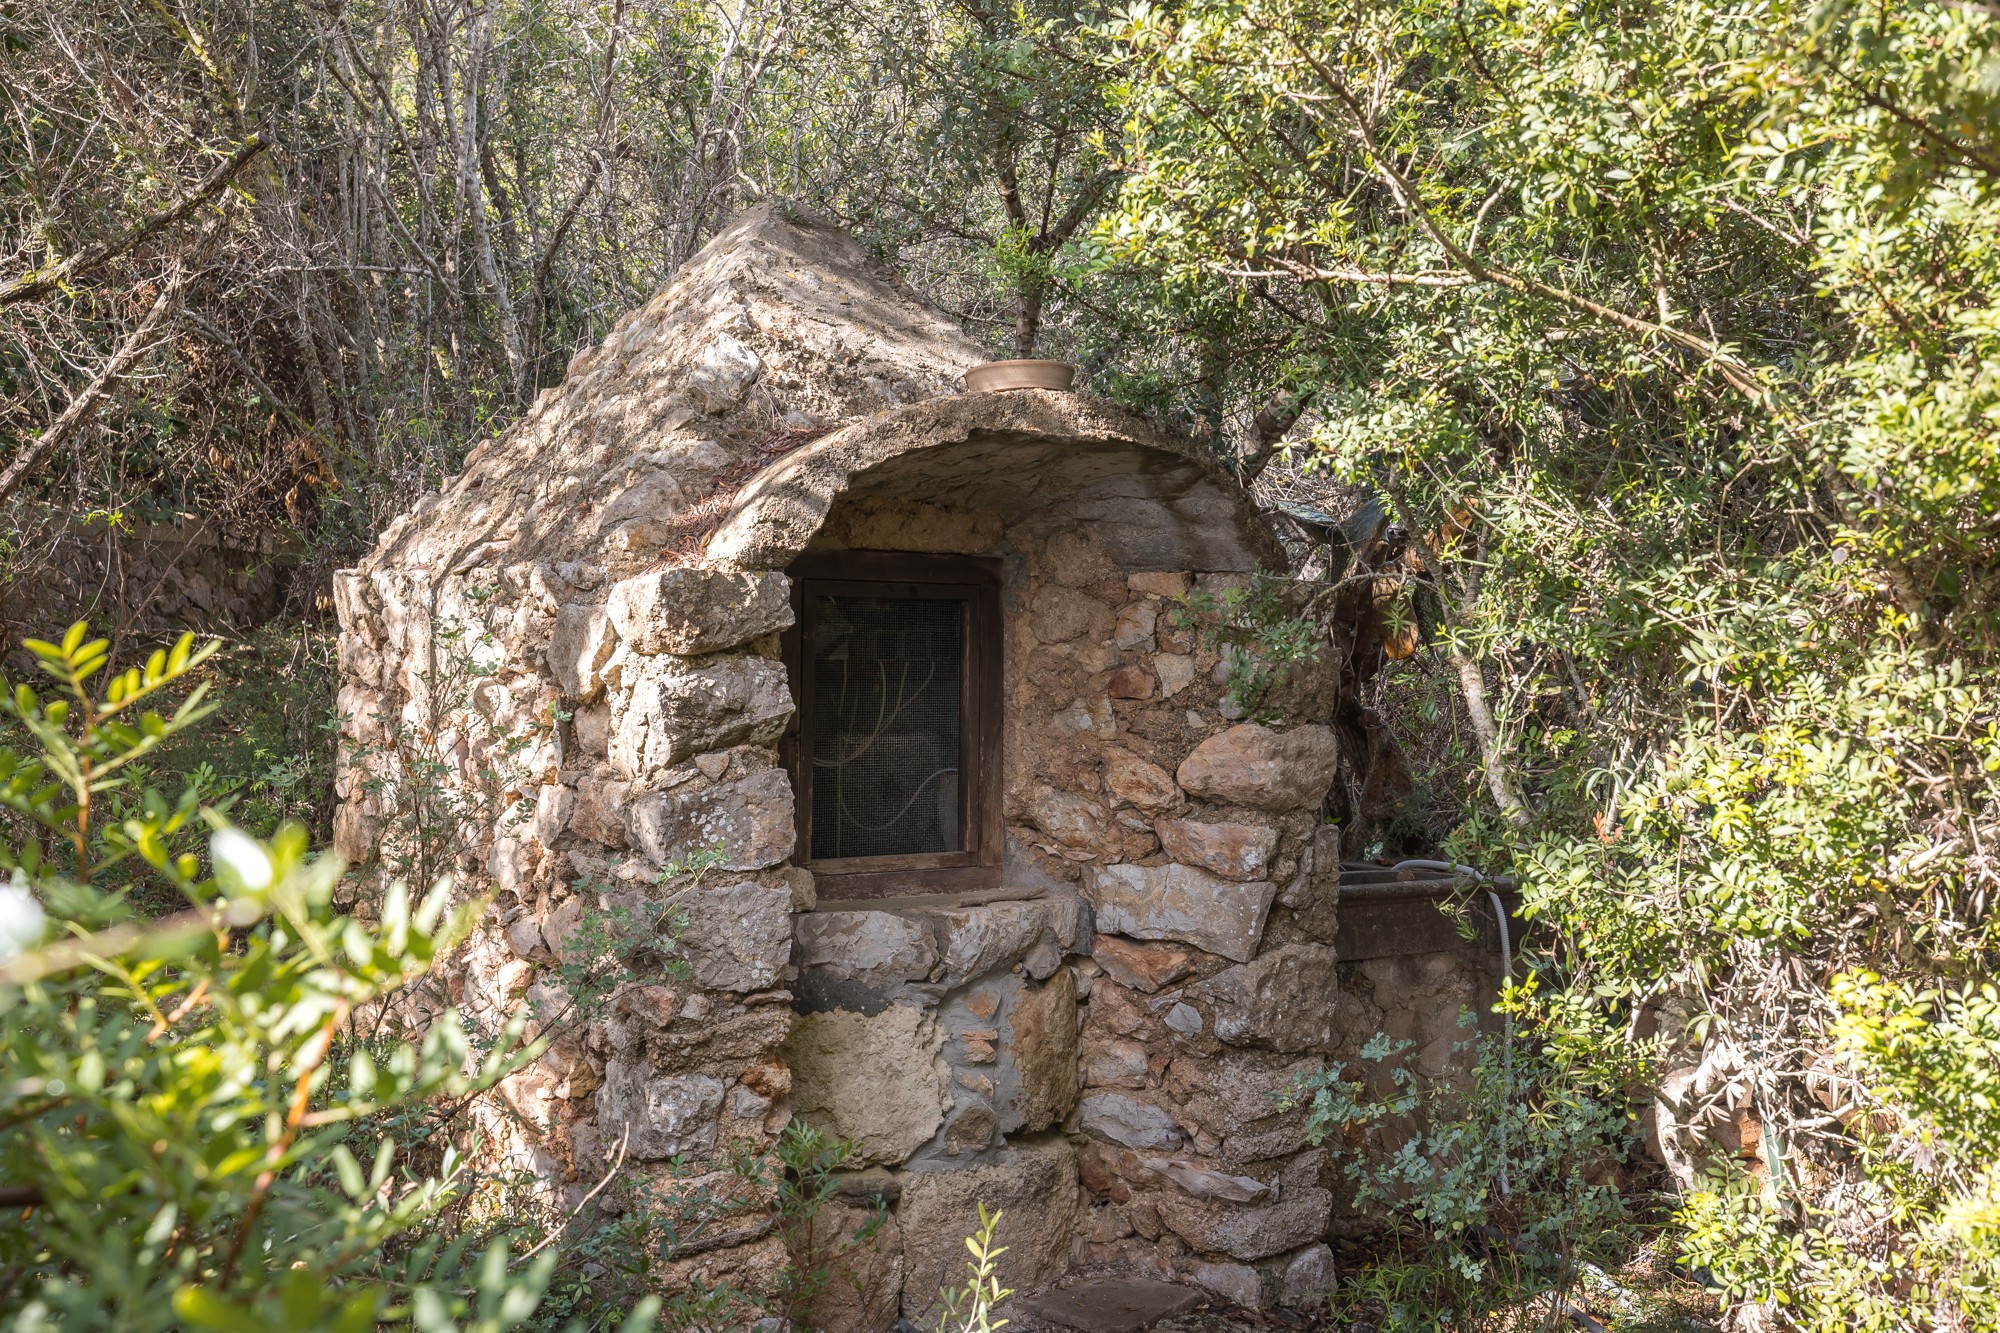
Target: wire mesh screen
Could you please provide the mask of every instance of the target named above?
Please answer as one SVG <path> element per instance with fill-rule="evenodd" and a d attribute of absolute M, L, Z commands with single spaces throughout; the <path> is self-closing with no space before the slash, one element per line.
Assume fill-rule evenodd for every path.
<path fill-rule="evenodd" d="M 813 776 L 811 854 L 818 859 L 963 851 L 959 812 L 962 683 L 965 653 L 965 603 L 959 600 L 823 595 L 813 599 L 809 653 L 813 712 L 809 745 Z"/>

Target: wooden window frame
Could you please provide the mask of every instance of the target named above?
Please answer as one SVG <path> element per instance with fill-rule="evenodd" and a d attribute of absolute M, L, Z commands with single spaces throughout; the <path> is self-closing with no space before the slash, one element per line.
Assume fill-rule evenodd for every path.
<path fill-rule="evenodd" d="M 782 636 L 783 653 L 796 710 L 780 744 L 781 758 L 794 780 L 797 863 L 816 875 L 816 896 L 832 902 L 906 895 L 977 892 L 999 887 L 1003 828 L 1001 812 L 1003 663 L 1000 561 L 991 558 L 877 551 L 839 551 L 802 554 L 789 569 L 794 623 Z M 811 857 L 813 776 L 802 740 L 812 726 L 812 696 L 806 685 L 804 646 L 813 594 L 956 599 L 965 605 L 966 647 L 961 688 L 960 821 L 967 845 L 962 851 L 816 860 Z"/>

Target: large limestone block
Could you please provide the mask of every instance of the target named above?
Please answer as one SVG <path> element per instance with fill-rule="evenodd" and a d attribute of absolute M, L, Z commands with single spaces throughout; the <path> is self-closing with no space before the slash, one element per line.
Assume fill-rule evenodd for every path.
<path fill-rule="evenodd" d="M 787 578 L 779 573 L 755 573 L 688 567 L 651 572 L 623 580 L 612 587 L 604 609 L 619 638 L 638 653 L 696 655 L 736 647 L 793 624 Z"/>
<path fill-rule="evenodd" d="M 1284 1170 L 1277 1202 L 1264 1206 L 1240 1206 L 1227 1201 L 1173 1193 L 1158 1200 L 1159 1215 L 1168 1227 L 1198 1251 L 1226 1254 L 1238 1260 L 1253 1261 L 1283 1253 L 1301 1244 L 1320 1239 L 1332 1214 L 1332 1193 L 1318 1187 L 1317 1180 L 1325 1153 L 1316 1150 L 1302 1155 Z"/>
<path fill-rule="evenodd" d="M 1175 863 L 1161 866 L 1122 864 L 1096 868 L 1090 877 L 1088 894 L 1099 931 L 1152 940 L 1174 939 L 1243 963 L 1254 957 L 1275 892 L 1275 885 L 1268 881 L 1245 883 L 1226 879 L 1200 869 Z"/>
<path fill-rule="evenodd" d="M 1254 1050 L 1227 1050 L 1215 1056 L 1184 1055 L 1171 1062 L 1159 1093 L 1175 1107 L 1182 1119 L 1222 1144 L 1221 1159 L 1230 1166 L 1244 1166 L 1297 1151 L 1306 1141 L 1306 1113 L 1302 1107 L 1280 1110 L 1284 1096 L 1302 1078 L 1322 1069 L 1325 1062 Z"/>
<path fill-rule="evenodd" d="M 1324 945 L 1292 943 L 1266 953 L 1252 962 L 1228 969 L 1187 990 L 1187 999 L 1208 1007 L 1216 1037 L 1233 1045 L 1264 1045 L 1285 1053 L 1329 1050 L 1343 1030 L 1343 1017 L 1359 1022 L 1364 1014 L 1357 1002 L 1347 1002 L 1336 978 L 1336 951 Z"/>
<path fill-rule="evenodd" d="M 1043 901 L 1001 902 L 925 913 L 937 923 L 946 982 L 954 984 L 971 979 L 1003 966 L 1010 968 L 1023 958 L 1052 924 L 1050 907 Z"/>
<path fill-rule="evenodd" d="M 1163 810 L 1178 804 L 1183 798 L 1183 794 L 1167 770 L 1125 749 L 1113 746 L 1105 751 L 1105 784 L 1113 798 L 1147 810 Z"/>
<path fill-rule="evenodd" d="M 791 782 L 781 770 L 770 769 L 745 778 L 692 793 L 655 793 L 631 802 L 628 815 L 631 840 L 655 863 L 663 865 L 705 850 L 720 849 L 723 869 L 742 871 L 761 869 L 780 863 L 790 856 L 795 842 L 795 817 Z"/>
<path fill-rule="evenodd" d="M 1073 973 L 1062 967 L 1040 988 L 1023 987 L 1007 1014 L 1011 1035 L 1010 1052 L 1019 1081 L 1019 1112 L 1021 1128 L 1033 1132 L 1059 1126 L 1075 1104 L 1079 1089 L 1077 999 Z"/>
<path fill-rule="evenodd" d="M 1326 727 L 1311 723 L 1280 733 L 1255 723 L 1242 723 L 1204 741 L 1180 765 L 1177 776 L 1181 788 L 1200 798 L 1278 812 L 1318 805 L 1330 788 L 1338 768 L 1338 744 L 1334 733 Z"/>
<path fill-rule="evenodd" d="M 833 1200 L 822 1208 L 819 1216 L 785 1228 L 795 1272 L 825 1274 L 806 1302 L 804 1327 L 819 1333 L 882 1333 L 896 1325 L 903 1283 L 903 1234 L 893 1212 L 877 1218 L 876 1210 Z"/>
<path fill-rule="evenodd" d="M 647 1061 L 613 1057 L 606 1062 L 605 1081 L 595 1094 L 600 1130 L 607 1144 L 617 1144 L 629 1134 L 628 1154 L 640 1161 L 660 1160 L 682 1154 L 705 1154 L 713 1149 L 725 1086 L 721 1080 L 702 1074 L 661 1075 Z"/>
<path fill-rule="evenodd" d="M 609 760 L 622 776 L 640 778 L 697 754 L 742 745 L 769 745 L 777 740 L 794 709 L 783 664 L 754 655 L 717 655 L 698 659 L 671 657 L 652 659 L 626 694 L 613 699 L 613 730 L 609 744 Z"/>
<path fill-rule="evenodd" d="M 715 887 L 697 886 L 675 895 L 669 902 L 669 915 L 686 919 L 675 940 L 679 954 L 689 962 L 695 981 L 705 988 L 744 992 L 766 989 L 780 978 L 792 952 L 791 889 L 765 886 L 748 880 Z"/>
<path fill-rule="evenodd" d="M 968 1169 L 914 1171 L 905 1177 L 898 1212 L 905 1245 L 903 1315 L 920 1326 L 933 1327 L 944 1287 L 964 1288 L 969 1280 L 964 1240 L 979 1228 L 979 1205 L 1002 1212 L 996 1240 L 1008 1251 L 998 1259 L 998 1277 L 1003 1287 L 1022 1292 L 1039 1290 L 1060 1276 L 1066 1268 L 1072 1240 L 1085 1218 L 1074 1151 L 1060 1138 L 1013 1144 L 988 1162 Z"/>
<path fill-rule="evenodd" d="M 1081 1105 L 1081 1127 L 1092 1136 L 1130 1148 L 1172 1149 L 1181 1145 L 1185 1136 L 1169 1112 L 1154 1104 L 1122 1093 L 1104 1092 L 1084 1096 Z"/>
<path fill-rule="evenodd" d="M 796 991 L 800 1009 L 810 1011 L 841 1009 L 876 1014 L 899 998 L 906 983 L 926 981 L 936 968 L 939 954 L 928 922 L 880 911 L 807 912 L 795 918 L 795 958 L 800 970 Z"/>
<path fill-rule="evenodd" d="M 891 1005 L 875 1016 L 839 1011 L 800 1016 L 786 1049 L 792 1076 L 793 1112 L 807 1122 L 857 1146 L 856 1164 L 898 1164 L 935 1136 L 951 1103 L 941 1041 L 934 1017 L 903 1005 Z"/>
<path fill-rule="evenodd" d="M 1177 862 L 1196 866 L 1237 881 L 1256 881 L 1267 877 L 1278 839 L 1277 831 L 1269 827 L 1236 823 L 1211 823 L 1180 819 L 1159 819 L 1153 824 L 1165 853 Z"/>
<path fill-rule="evenodd" d="M 925 980 L 937 964 L 937 948 L 926 923 L 884 911 L 825 911 L 800 915 L 795 924 L 798 964 L 803 968 L 821 968 L 840 979 L 861 978 L 886 983 Z"/>

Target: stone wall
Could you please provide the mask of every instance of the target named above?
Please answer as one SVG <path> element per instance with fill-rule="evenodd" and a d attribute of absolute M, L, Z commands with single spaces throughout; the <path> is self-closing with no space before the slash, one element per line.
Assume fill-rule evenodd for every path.
<path fill-rule="evenodd" d="M 198 527 L 145 524 L 124 526 L 76 522 L 65 512 L 30 503 L 15 503 L 4 516 L 9 538 L 0 590 L 0 654 L 11 653 L 24 638 L 59 636 L 74 620 L 88 619 L 101 630 L 115 628 L 142 641 L 182 632 L 239 632 L 262 623 L 277 613 L 285 596 L 293 555 L 270 540 L 238 542 Z"/>
<path fill-rule="evenodd" d="M 833 1286 L 814 1319 L 826 1329 L 880 1329 L 923 1314 L 959 1269 L 978 1201 L 1005 1208 L 1003 1282 L 1027 1292 L 1077 1265 L 1107 1264 L 1193 1282 L 1246 1305 L 1307 1301 L 1329 1286 L 1338 1190 L 1331 1163 L 1274 1094 L 1398 1020 L 1396 987 L 1443 996 L 1453 976 L 1340 975 L 1339 835 L 1319 819 L 1340 751 L 1327 719 L 1348 687 L 1346 631 L 1329 623 L 1321 662 L 1282 681 L 1256 722 L 1229 706 L 1222 661 L 1173 611 L 1189 588 L 1220 591 L 1283 559 L 1246 496 L 1197 449 L 1105 404 L 1065 394 L 952 395 L 978 350 L 835 234 L 764 210 L 721 237 L 503 437 L 476 450 L 465 475 L 392 526 L 367 562 L 338 576 L 345 754 L 336 837 L 347 854 L 385 869 L 420 818 L 446 822 L 464 887 L 494 890 L 493 907 L 438 996 L 411 998 L 405 1022 L 447 996 L 494 1032 L 524 1003 L 550 1048 L 472 1113 L 494 1164 L 524 1173 L 549 1209 L 571 1208 L 615 1172 L 597 1206 L 721 1213 L 661 1279 L 766 1288 L 787 1256 L 761 1187 L 725 1169 L 734 1154 L 767 1150 L 795 1115 L 855 1144 L 858 1158 L 826 1225 L 853 1230 L 871 1196 L 892 1201 L 890 1221 Z M 792 785 L 775 748 L 794 710 L 778 639 L 792 619 L 786 569 L 802 552 L 840 547 L 996 556 L 1002 568 L 1005 852 L 998 891 L 827 905 L 795 854 Z"/>
<path fill-rule="evenodd" d="M 783 576 L 703 561 L 701 544 L 747 480 L 818 435 L 887 407 L 950 393 L 980 350 L 835 232 L 760 210 L 715 241 L 651 302 L 627 316 L 506 434 L 475 449 L 462 476 L 391 525 L 366 561 L 334 578 L 341 633 L 343 767 L 337 779 L 336 845 L 380 879 L 422 835 L 453 847 L 462 891 L 493 890 L 493 908 L 433 996 L 410 996 L 399 1017 L 419 1027 L 429 1006 L 450 998 L 492 1035 L 525 1003 L 549 1050 L 469 1113 L 490 1166 L 522 1177 L 549 1212 L 574 1208 L 609 1174 L 618 1177 L 597 1206 L 715 1214 L 660 1281 L 767 1289 L 787 1258 L 763 1187 L 751 1189 L 725 1167 L 738 1151 L 768 1151 L 791 1114 L 792 914 L 814 906 L 812 876 L 792 868 L 792 790 L 772 747 L 792 708 L 775 635 L 791 619 Z M 683 874 L 671 864 L 717 846 L 720 862 Z"/>
<path fill-rule="evenodd" d="M 1059 500 L 1011 520 L 965 511 L 952 544 L 934 535 L 927 548 L 1000 557 L 1004 573 L 1006 882 L 1014 900 L 944 906 L 913 900 L 801 916 L 795 958 L 802 1019 L 790 1049 L 795 1113 L 859 1143 L 899 1198 L 903 1314 L 921 1323 L 938 1292 L 932 1272 L 954 1273 L 972 1202 L 952 1228 L 912 1227 L 907 1210 L 937 1176 L 976 1170 L 985 1188 L 1014 1198 L 1012 1237 L 1061 1238 L 1005 1259 L 1007 1285 L 1033 1291 L 1073 1264 L 1108 1264 L 1194 1282 L 1255 1307 L 1325 1289 L 1331 1255 L 1320 1241 L 1332 1213 L 1323 1153 L 1306 1148 L 1300 1115 L 1278 1115 L 1270 1094 L 1347 1045 L 1363 1011 L 1334 977 L 1339 855 L 1317 814 L 1336 771 L 1334 734 L 1316 723 L 1232 721 L 1221 658 L 1175 615 L 1190 587 L 1216 593 L 1249 577 L 1244 571 L 1130 569 Z M 890 505 L 835 502 L 818 544 L 880 549 L 911 528 Z M 1293 679 L 1277 698 L 1293 718 L 1325 714 L 1339 676 L 1327 668 Z M 1047 1174 L 1062 1183 L 1053 1193 L 1024 1184 Z"/>

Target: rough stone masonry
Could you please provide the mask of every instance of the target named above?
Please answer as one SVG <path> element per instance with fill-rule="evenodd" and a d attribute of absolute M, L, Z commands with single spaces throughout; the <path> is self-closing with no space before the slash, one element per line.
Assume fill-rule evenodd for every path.
<path fill-rule="evenodd" d="M 763 1187 L 725 1169 L 734 1150 L 766 1151 L 793 1116 L 856 1144 L 856 1175 L 822 1226 L 854 1229 L 871 1194 L 894 1204 L 875 1242 L 849 1256 L 812 1318 L 825 1329 L 881 1329 L 924 1314 L 959 1272 L 977 1201 L 1005 1208 L 1003 1282 L 1030 1292 L 1077 1265 L 1105 1265 L 1198 1285 L 1248 1306 L 1312 1300 L 1330 1286 L 1336 1172 L 1274 1094 L 1382 1027 L 1383 1010 L 1335 971 L 1339 842 L 1319 816 L 1339 758 L 1335 733 L 1319 723 L 1344 688 L 1340 644 L 1280 684 L 1263 723 L 1230 716 L 1224 663 L 1174 611 L 1189 588 L 1221 591 L 1283 561 L 1247 497 L 1198 450 L 1101 401 L 1038 391 L 960 395 L 980 349 L 834 231 L 766 209 L 747 215 L 593 349 L 506 434 L 475 449 L 462 476 L 391 525 L 365 562 L 338 575 L 344 755 L 336 838 L 350 858 L 386 865 L 441 819 L 466 883 L 496 890 L 487 920 L 450 974 L 449 997 L 492 1028 L 525 1001 L 552 1045 L 475 1114 L 488 1152 L 567 1209 L 619 1168 L 600 1205 L 669 1208 L 724 1199 L 734 1216 L 660 1277 L 761 1288 L 788 1257 Z M 778 638 L 794 619 L 786 570 L 801 553 L 844 549 L 990 556 L 1001 568 L 1004 858 L 997 890 L 827 903 L 795 847 L 793 782 L 776 748 L 795 714 Z M 604 995 L 571 995 L 563 980 L 638 931 L 630 972 Z"/>

